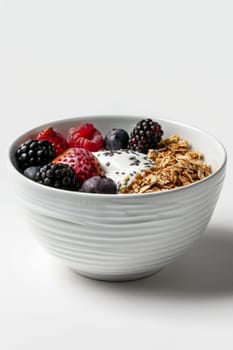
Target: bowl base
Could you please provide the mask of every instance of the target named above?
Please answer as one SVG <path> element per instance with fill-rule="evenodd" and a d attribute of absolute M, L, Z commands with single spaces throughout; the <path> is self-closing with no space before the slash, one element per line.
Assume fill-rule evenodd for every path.
<path fill-rule="evenodd" d="M 145 278 L 155 274 L 159 272 L 164 268 L 162 267 L 161 267 L 157 269 L 156 270 L 143 272 L 139 273 L 123 274 L 108 275 L 100 274 L 95 273 L 81 272 L 73 268 L 70 268 L 72 271 L 82 276 L 90 279 L 102 281 L 107 282 L 125 282 L 137 280 Z"/>

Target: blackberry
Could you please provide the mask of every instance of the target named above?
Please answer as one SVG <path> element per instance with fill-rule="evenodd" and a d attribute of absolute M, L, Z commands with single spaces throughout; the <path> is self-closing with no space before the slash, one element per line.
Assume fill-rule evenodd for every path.
<path fill-rule="evenodd" d="M 48 163 L 54 158 L 55 154 L 55 150 L 52 144 L 46 140 L 41 140 L 29 139 L 24 143 L 19 146 L 16 152 L 16 159 L 18 163 L 19 169 L 24 170 L 29 167 L 34 166 L 40 166 L 44 165 Z"/>
<path fill-rule="evenodd" d="M 159 123 L 156 122 L 150 119 L 144 119 L 140 121 L 139 121 L 134 128 L 130 134 L 130 136 L 128 144 L 128 149 L 129 149 L 140 152 L 145 153 L 150 149 L 154 149 L 157 147 L 157 143 L 160 141 L 163 134 L 163 131 Z"/>
<path fill-rule="evenodd" d="M 75 173 L 73 169 L 69 165 L 62 163 L 50 163 L 45 165 L 40 169 L 39 174 L 39 179 L 35 181 L 41 184 L 52 187 L 60 189 L 69 190 L 77 190 L 79 187 L 79 183 L 77 182 Z"/>

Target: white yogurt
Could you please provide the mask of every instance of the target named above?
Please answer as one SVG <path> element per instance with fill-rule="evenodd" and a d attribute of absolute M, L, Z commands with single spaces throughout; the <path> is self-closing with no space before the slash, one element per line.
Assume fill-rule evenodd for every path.
<path fill-rule="evenodd" d="M 145 154 L 134 151 L 123 149 L 124 150 L 110 151 L 104 151 L 92 152 L 98 159 L 105 172 L 105 175 L 113 180 L 118 184 L 120 183 L 122 179 L 129 175 L 130 182 L 133 179 L 136 173 L 143 172 L 143 170 L 147 169 L 155 165 Z"/>

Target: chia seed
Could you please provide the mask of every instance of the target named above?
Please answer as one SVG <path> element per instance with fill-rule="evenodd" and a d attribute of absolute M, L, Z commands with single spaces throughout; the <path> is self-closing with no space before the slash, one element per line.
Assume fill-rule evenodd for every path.
<path fill-rule="evenodd" d="M 135 160 L 134 162 L 129 165 L 133 166 L 138 166 L 140 164 L 140 160 L 136 159 Z"/>

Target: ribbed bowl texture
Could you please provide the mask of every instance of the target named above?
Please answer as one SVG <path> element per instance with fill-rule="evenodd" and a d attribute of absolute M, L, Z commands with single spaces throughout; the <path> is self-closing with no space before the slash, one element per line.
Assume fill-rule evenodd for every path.
<path fill-rule="evenodd" d="M 14 157 L 15 151 L 20 144 L 28 139 L 36 136 L 45 127 L 52 126 L 58 131 L 66 135 L 70 127 L 76 126 L 84 122 L 92 122 L 104 135 L 112 128 L 123 128 L 129 132 L 142 117 L 136 116 L 91 116 L 63 120 L 49 123 L 29 131 L 14 141 L 10 148 L 11 171 L 17 192 L 27 213 L 32 230 L 46 249 L 53 255 L 57 257 L 73 270 L 90 278 L 112 281 L 120 281 L 136 279 L 155 273 L 170 263 L 202 235 L 212 215 L 222 187 L 225 173 L 226 161 L 226 152 L 222 145 L 216 138 L 201 130 L 194 127 L 173 121 L 155 118 L 151 118 L 161 123 L 164 133 L 163 137 L 167 137 L 173 134 L 177 134 L 191 143 L 193 149 L 200 151 L 204 154 L 205 161 L 211 165 L 212 173 L 209 177 L 190 185 L 157 193 L 137 194 L 119 194 L 115 195 L 72 192 L 52 188 L 35 183 L 24 176 L 17 170 Z"/>

